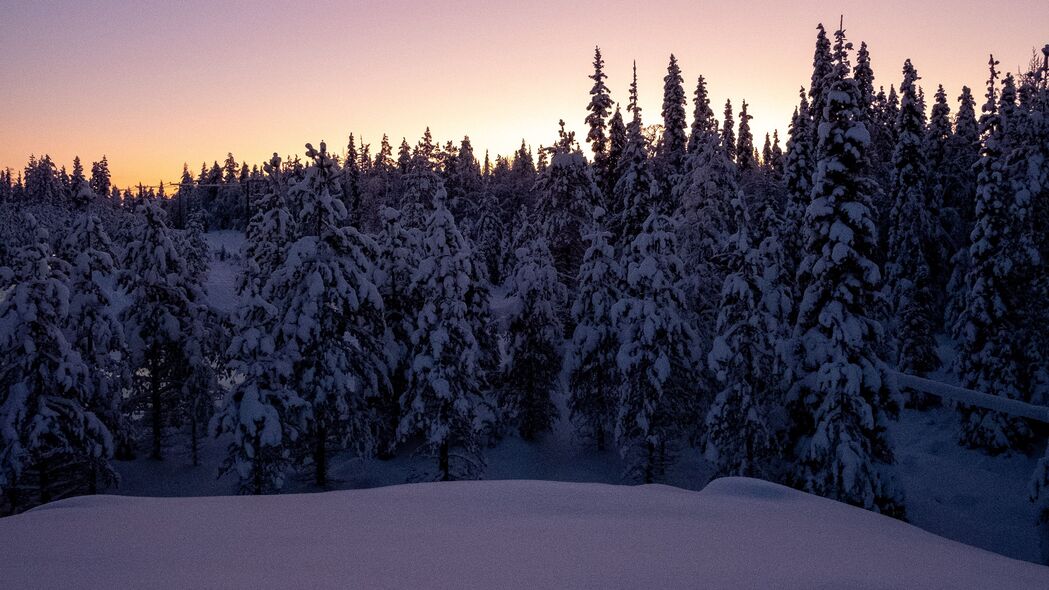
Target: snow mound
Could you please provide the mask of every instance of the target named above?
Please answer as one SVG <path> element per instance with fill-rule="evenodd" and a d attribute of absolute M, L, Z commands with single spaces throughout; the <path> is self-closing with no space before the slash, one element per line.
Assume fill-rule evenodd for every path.
<path fill-rule="evenodd" d="M 627 486 L 529 481 L 499 481 L 422 484 L 302 495 L 184 498 L 80 497 L 50 504 L 0 522 L 0 566 L 6 587 L 149 588 L 242 587 L 249 588 L 642 588 L 1049 588 L 1049 568 L 1018 561 L 950 541 L 889 518 L 757 480 L 726 477 L 697 493 L 664 486 Z"/>

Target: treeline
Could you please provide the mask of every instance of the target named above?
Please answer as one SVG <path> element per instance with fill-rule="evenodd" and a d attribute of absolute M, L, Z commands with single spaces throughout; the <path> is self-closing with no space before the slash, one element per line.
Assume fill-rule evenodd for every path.
<path fill-rule="evenodd" d="M 659 482 L 677 455 L 702 451 L 718 474 L 764 477 L 887 514 L 905 516 L 905 501 L 892 476 L 893 446 L 885 428 L 905 402 L 924 409 L 935 401 L 896 387 L 893 369 L 921 375 L 940 369 L 937 338 L 954 340 L 961 385 L 996 395 L 1042 404 L 1047 379 L 1049 272 L 1049 92 L 1044 59 L 1019 76 L 1001 73 L 992 57 L 982 111 L 968 87 L 953 104 L 940 86 L 928 102 L 915 66 L 906 61 L 899 86 L 877 87 L 868 49 L 819 27 L 810 86 L 802 90 L 782 147 L 778 132 L 756 145 L 746 101 L 716 119 L 703 77 L 696 80 L 689 126 L 684 78 L 672 55 L 664 82 L 661 124 L 644 126 L 635 71 L 625 109 L 612 100 L 600 51 L 595 51 L 587 122 L 590 160 L 563 125 L 551 147 L 478 161 L 468 138 L 438 146 L 428 132 L 415 146 L 381 143 L 376 154 L 352 137 L 342 157 L 308 145 L 305 160 L 278 157 L 251 169 L 230 157 L 193 178 L 187 168 L 172 198 L 142 189 L 115 197 L 109 184 L 75 171 L 67 182 L 48 157 L 31 161 L 21 179 L 1 178 L 7 294 L 0 307 L 4 397 L 0 482 L 13 508 L 56 497 L 55 486 L 110 481 L 112 453 L 131 454 L 146 440 L 150 455 L 159 459 L 174 428 L 196 449 L 204 430 L 232 436 L 226 470 L 237 472 L 243 492 L 278 490 L 290 472 L 308 473 L 323 487 L 333 451 L 389 458 L 409 445 L 433 457 L 435 480 L 482 476 L 485 447 L 512 433 L 534 440 L 558 420 L 557 397 L 567 395 L 568 419 L 599 448 L 618 448 L 631 480 Z M 239 311 L 226 317 L 209 306 L 202 287 L 209 264 L 204 229 L 245 228 Z M 960 407 L 959 442 L 992 453 L 1030 450 L 1041 434 L 1022 419 Z M 1031 490 L 1045 520 L 1049 515 L 1049 463 L 1043 461 Z M 36 210 L 37 229 L 14 212 Z M 495 316 L 492 293 L 507 302 Z"/>

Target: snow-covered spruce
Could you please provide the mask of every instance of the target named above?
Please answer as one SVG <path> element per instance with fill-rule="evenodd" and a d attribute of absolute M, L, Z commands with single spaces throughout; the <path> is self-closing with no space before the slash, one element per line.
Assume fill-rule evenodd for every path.
<path fill-rule="evenodd" d="M 196 443 L 198 416 L 193 411 L 214 406 L 199 397 L 210 393 L 195 388 L 188 397 L 186 387 L 199 376 L 202 383 L 210 380 L 206 374 L 212 364 L 208 356 L 217 340 L 213 322 L 202 289 L 175 245 L 164 214 L 155 201 L 143 198 L 136 206 L 135 215 L 139 219 L 127 248 L 125 284 L 130 302 L 122 315 L 134 373 L 132 407 L 144 413 L 150 429 L 151 448 L 150 457 L 157 460 L 163 457 L 164 439 L 167 429 L 189 423 Z"/>
<path fill-rule="evenodd" d="M 642 129 L 641 108 L 637 104 L 637 75 L 635 62 L 632 82 L 630 88 L 630 103 L 629 110 L 632 116 L 631 120 L 626 127 L 626 143 L 618 164 L 616 174 L 617 180 L 613 188 L 612 201 L 615 207 L 610 223 L 614 240 L 618 247 L 625 247 L 640 233 L 642 225 L 657 199 L 655 195 L 658 190 L 655 179 L 652 173 Z"/>
<path fill-rule="evenodd" d="M 997 62 L 991 58 L 987 97 L 980 123 L 984 140 L 977 166 L 976 221 L 970 248 L 965 306 L 954 327 L 955 338 L 960 343 L 957 369 L 964 387 L 1012 399 L 1029 401 L 1032 382 L 1030 348 L 1027 343 L 1022 298 L 1028 285 L 1026 274 L 1037 254 L 1031 243 L 1024 241 L 1031 236 L 1026 228 L 1028 209 L 1020 193 L 1014 193 L 1005 170 L 1005 160 L 1011 147 L 1009 130 L 1016 112 L 1015 88 L 1011 74 L 1006 76 L 1000 98 L 996 104 Z M 1024 420 L 1000 413 L 962 406 L 962 444 L 995 453 L 1027 447 L 1031 438 L 1030 428 Z"/>
<path fill-rule="evenodd" d="M 437 460 L 435 479 L 445 480 L 478 478 L 484 473 L 484 462 L 479 439 L 484 402 L 480 390 L 480 354 L 469 307 L 468 290 L 475 277 L 469 244 L 460 232 L 439 191 L 434 210 L 427 219 L 421 246 L 419 263 L 412 276 L 412 292 L 418 295 L 420 304 L 414 316 L 407 389 L 401 399 L 402 417 L 397 431 L 401 440 L 419 435 L 423 441 L 422 450 L 435 456 Z"/>
<path fill-rule="evenodd" d="M 559 280 L 550 252 L 543 237 L 536 237 L 517 250 L 517 266 L 510 285 L 513 304 L 509 316 L 509 337 L 500 398 L 500 412 L 504 413 L 504 419 L 516 426 L 521 437 L 533 441 L 540 433 L 550 430 L 559 413 L 551 397 L 558 391 L 561 350 L 564 331 L 561 320 L 566 297 L 565 289 Z"/>
<path fill-rule="evenodd" d="M 588 114 L 585 120 L 589 128 L 586 139 L 590 145 L 594 155 L 593 160 L 594 177 L 606 198 L 610 194 L 612 184 L 609 180 L 614 170 L 610 168 L 609 143 L 606 132 L 607 120 L 610 114 L 613 103 L 609 93 L 609 89 L 605 83 L 607 76 L 604 72 L 604 62 L 599 47 L 595 47 L 593 66 L 595 71 L 589 77 L 594 83 L 590 91 L 591 99 L 587 107 Z"/>
<path fill-rule="evenodd" d="M 571 419 L 582 434 L 592 438 L 599 450 L 604 450 L 609 435 L 613 432 L 618 388 L 621 379 L 616 360 L 619 344 L 612 308 L 622 297 L 623 280 L 622 271 L 610 241 L 612 235 L 602 228 L 598 216 L 586 237 L 589 245 L 584 257 L 577 283 L 578 290 L 570 313 L 575 327 L 565 355 L 564 368 L 569 389 L 568 404 Z"/>
<path fill-rule="evenodd" d="M 898 393 L 886 364 L 878 356 L 882 327 L 869 316 L 882 282 L 879 268 L 871 259 L 878 233 L 871 217 L 872 182 L 863 175 L 869 135 L 859 117 L 856 80 L 848 77 L 848 44 L 842 31 L 837 31 L 834 52 L 834 77 L 829 85 L 819 127 L 819 146 L 813 198 L 806 215 L 807 243 L 797 279 L 803 288 L 795 329 L 799 361 L 797 378 L 789 397 L 797 466 L 794 477 L 797 484 L 807 491 L 888 514 L 903 515 L 903 501 L 888 470 L 894 460 L 893 449 L 886 432 L 887 421 L 899 411 Z"/>
<path fill-rule="evenodd" d="M 303 203 L 298 222 L 303 234 L 292 245 L 282 265 L 276 269 L 263 290 L 263 297 L 276 308 L 277 316 L 272 342 L 283 382 L 305 400 L 310 412 L 306 430 L 306 445 L 317 486 L 327 485 L 330 448 L 349 449 L 361 454 L 370 454 L 374 448 L 373 433 L 374 418 L 369 400 L 388 387 L 385 359 L 382 348 L 384 329 L 382 298 L 374 281 L 372 262 L 377 248 L 371 239 L 344 225 L 347 213 L 341 197 L 337 166 L 322 141 L 319 150 L 307 143 L 307 155 L 313 162 L 306 168 L 303 180 L 291 189 Z"/>
<path fill-rule="evenodd" d="M 264 165 L 267 183 L 266 191 L 254 202 L 256 211 L 247 226 L 242 255 L 244 262 L 243 272 L 238 279 L 237 290 L 242 296 L 261 292 L 263 286 L 275 270 L 283 261 L 289 246 L 295 236 L 294 220 L 287 208 L 286 200 L 288 179 L 282 169 L 280 157 L 275 153 Z"/>
<path fill-rule="evenodd" d="M 920 78 L 908 59 L 904 64 L 899 116 L 896 123 L 897 141 L 892 160 L 892 179 L 887 278 L 896 314 L 897 368 L 903 372 L 924 375 L 938 368 L 939 360 L 936 354 L 933 324 L 935 300 L 929 263 L 930 255 L 934 255 L 938 223 L 931 216 L 940 209 L 930 198 L 932 193 L 926 186 L 927 168 L 924 133 L 926 117 L 917 102 L 916 82 Z"/>
<path fill-rule="evenodd" d="M 783 216 L 784 255 L 788 268 L 796 269 L 800 263 L 804 246 L 804 233 L 805 214 L 812 196 L 812 174 L 815 167 L 815 147 L 812 141 L 814 124 L 810 115 L 808 101 L 803 88 L 800 92 L 800 102 L 793 115 L 789 129 L 786 156 L 784 167 L 784 178 L 786 194 Z"/>
<path fill-rule="evenodd" d="M 706 360 L 721 386 L 707 414 L 701 440 L 707 458 L 714 464 L 719 475 L 741 475 L 773 479 L 779 470 L 777 435 L 770 413 L 782 405 L 780 393 L 785 380 L 785 362 L 786 324 L 790 309 L 790 293 L 781 280 L 778 234 L 767 237 L 758 248 L 750 242 L 747 208 L 741 196 L 733 200 L 738 229 L 728 252 L 728 268 L 732 270 L 723 285 L 714 341 Z"/>
<path fill-rule="evenodd" d="M 69 292 L 63 263 L 52 256 L 47 231 L 39 227 L 30 214 L 24 219 L 33 240 L 21 248 L 16 258 L 15 286 L 0 303 L 0 445 L 0 502 L 5 513 L 83 491 L 88 480 L 109 480 L 115 475 L 108 462 L 114 448 L 109 430 L 93 410 L 101 406 L 88 379 L 88 368 L 64 332 L 69 312 Z"/>
<path fill-rule="evenodd" d="M 696 384 L 697 344 L 682 287 L 684 266 L 677 252 L 674 220 L 653 212 L 645 222 L 639 235 L 632 241 L 621 262 L 625 278 L 624 297 L 613 306 L 612 315 L 619 332 L 620 347 L 616 359 L 621 375 L 615 419 L 615 441 L 626 463 L 628 476 L 649 483 L 661 477 L 671 457 L 674 445 L 694 418 L 699 394 Z"/>

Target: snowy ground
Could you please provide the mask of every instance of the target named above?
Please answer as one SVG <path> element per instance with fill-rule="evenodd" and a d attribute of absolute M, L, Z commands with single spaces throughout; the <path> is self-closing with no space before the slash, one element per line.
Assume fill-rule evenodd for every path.
<path fill-rule="evenodd" d="M 531 481 L 418 484 L 369 490 L 304 495 L 154 499 L 107 496 L 83 497 L 61 501 L 0 521 L 0 566 L 7 588 L 151 588 L 287 588 L 291 587 L 446 588 L 980 588 L 1043 589 L 1049 586 L 1049 568 L 1013 560 L 947 540 L 899 521 L 757 480 L 730 478 L 717 480 L 700 493 L 664 486 L 615 486 Z"/>
<path fill-rule="evenodd" d="M 905 410 L 893 432 L 897 442 L 898 476 L 906 494 L 909 520 L 915 525 L 942 536 L 1018 559 L 1037 561 L 1038 551 L 1033 508 L 1027 497 L 1027 484 L 1037 459 L 1020 455 L 993 457 L 958 447 L 955 441 L 958 419 L 952 410 L 937 409 L 926 412 Z M 562 419 L 553 432 L 534 444 L 510 437 L 487 451 L 487 480 L 545 480 L 569 482 L 622 483 L 622 464 L 614 452 L 598 453 L 575 438 L 569 425 Z M 169 459 L 160 463 L 144 460 L 116 463 L 122 477 L 121 487 L 111 493 L 135 496 L 195 496 L 231 494 L 235 486 L 232 477 L 216 478 L 216 470 L 223 457 L 226 440 L 209 440 L 205 447 L 202 467 L 192 468 L 183 450 L 175 449 Z M 428 461 L 405 452 L 389 461 L 337 457 L 332 465 L 333 489 L 357 489 L 402 484 L 429 466 Z M 232 286 L 240 261 L 229 258 L 215 261 L 207 289 L 215 305 L 230 311 L 237 305 Z M 689 490 L 701 490 L 709 478 L 709 470 L 694 450 L 687 449 L 670 474 L 667 483 Z M 235 232 L 220 232 L 207 235 L 213 249 L 237 252 L 243 236 Z M 288 482 L 289 492 L 317 491 L 307 477 Z"/>

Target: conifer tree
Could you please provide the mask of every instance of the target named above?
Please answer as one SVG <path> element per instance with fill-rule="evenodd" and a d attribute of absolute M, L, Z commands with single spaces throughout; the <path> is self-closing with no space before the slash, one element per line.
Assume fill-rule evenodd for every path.
<path fill-rule="evenodd" d="M 581 266 L 578 281 L 578 290 L 571 312 L 575 328 L 566 353 L 564 365 L 569 390 L 568 403 L 571 418 L 580 433 L 593 439 L 598 450 L 604 450 L 608 437 L 613 430 L 616 405 L 615 392 L 620 380 L 616 359 L 619 343 L 611 308 L 621 299 L 623 276 L 611 242 L 611 233 L 603 230 L 600 224 L 600 216 L 596 216 L 587 236 L 588 247 Z"/>
<path fill-rule="evenodd" d="M 318 150 L 308 143 L 306 154 L 312 161 L 302 179 L 290 189 L 302 206 L 298 221 L 302 236 L 292 244 L 284 262 L 273 273 L 264 290 L 264 297 L 277 308 L 277 320 L 272 338 L 284 382 L 308 404 L 310 417 L 305 431 L 316 485 L 325 486 L 328 482 L 329 447 L 352 450 L 367 456 L 373 449 L 373 418 L 369 402 L 388 387 L 382 344 L 384 332 L 383 301 L 374 282 L 373 262 L 377 248 L 372 240 L 350 227 L 345 227 L 346 211 L 341 196 L 337 165 L 322 141 Z"/>
<path fill-rule="evenodd" d="M 785 318 L 789 295 L 775 279 L 779 271 L 750 240 L 747 208 L 741 195 L 733 200 L 737 230 L 728 251 L 730 273 L 722 286 L 714 342 L 706 360 L 721 386 L 706 415 L 702 443 L 705 454 L 716 466 L 718 475 L 768 478 L 774 473 L 776 452 L 775 433 L 769 419 L 769 412 L 779 401 L 774 396 L 783 379 L 781 358 Z"/>
<path fill-rule="evenodd" d="M 780 143 L 780 139 L 778 134 L 778 130 L 773 130 L 773 140 L 771 150 L 772 159 L 771 160 L 771 168 L 775 176 L 779 178 L 783 176 L 785 168 L 785 155 Z"/>
<path fill-rule="evenodd" d="M 558 273 L 564 283 L 574 282 L 584 250 L 582 242 L 582 227 L 589 218 L 591 209 L 601 203 L 600 192 L 594 181 L 593 176 L 574 139 L 574 133 L 564 131 L 564 121 L 560 121 L 560 139 L 549 151 L 551 159 L 549 167 L 537 178 L 535 186 L 538 196 L 536 211 L 538 219 L 542 220 L 544 233 Z"/>
<path fill-rule="evenodd" d="M 705 78 L 699 75 L 693 101 L 694 107 L 693 120 L 686 151 L 690 153 L 697 150 L 702 139 L 709 135 L 717 133 L 717 125 L 710 105 Z"/>
<path fill-rule="evenodd" d="M 853 77 L 856 81 L 859 94 L 859 104 L 861 115 L 861 119 L 867 126 L 873 122 L 874 88 L 875 75 L 871 67 L 869 51 L 866 42 L 861 42 L 860 47 L 856 55 L 856 64 L 853 70 Z"/>
<path fill-rule="evenodd" d="M 456 226 L 450 213 L 439 197 L 435 209 L 427 219 L 420 260 L 412 278 L 412 291 L 419 294 L 421 305 L 416 313 L 411 336 L 412 347 L 408 387 L 401 400 L 402 418 L 397 431 L 401 440 L 417 434 L 422 436 L 424 451 L 437 457 L 436 479 L 444 480 L 478 478 L 485 468 L 479 440 L 480 418 L 485 405 L 480 393 L 480 350 L 469 315 L 468 292 L 474 273 L 469 245 Z"/>
<path fill-rule="evenodd" d="M 618 180 L 619 165 L 624 153 L 628 139 L 626 126 L 618 103 L 609 123 L 609 131 L 607 173 L 605 180 L 606 184 L 603 188 L 606 196 L 605 206 L 606 210 L 613 215 L 618 211 L 618 204 L 613 197 L 614 188 Z"/>
<path fill-rule="evenodd" d="M 506 413 L 506 419 L 515 424 L 521 437 L 526 440 L 533 440 L 541 433 L 550 430 L 559 413 L 551 397 L 558 386 L 560 351 L 564 330 L 560 319 L 565 303 L 565 288 L 560 282 L 544 238 L 534 238 L 516 251 L 517 263 L 511 285 L 511 297 L 514 303 L 509 316 L 509 335 L 499 410 Z"/>
<path fill-rule="evenodd" d="M 682 173 L 685 158 L 687 138 L 686 132 L 687 126 L 685 107 L 687 102 L 683 84 L 683 78 L 675 56 L 671 54 L 664 82 L 662 110 L 663 131 L 657 151 L 658 171 L 657 179 L 663 187 L 663 192 L 668 194 L 675 175 Z"/>
<path fill-rule="evenodd" d="M 89 181 L 89 185 L 96 195 L 104 198 L 109 196 L 111 187 L 111 177 L 106 156 L 104 155 L 100 161 L 93 162 Z"/>
<path fill-rule="evenodd" d="M 100 405 L 96 397 L 99 393 L 86 384 L 88 368 L 62 329 L 68 320 L 69 293 L 62 263 L 52 256 L 46 230 L 40 228 L 32 215 L 26 215 L 25 220 L 30 239 L 17 256 L 16 281 L 12 291 L 0 303 L 0 369 L 0 460 L 0 489 L 16 509 L 25 502 L 18 489 L 35 491 L 33 504 L 48 502 L 82 488 L 85 474 L 92 473 L 112 479 L 114 473 L 108 462 L 114 448 L 110 432 L 93 410 Z"/>
<path fill-rule="evenodd" d="M 863 175 L 869 137 L 860 118 L 857 82 L 848 76 L 848 52 L 851 47 L 841 29 L 835 34 L 834 58 L 819 129 L 818 157 L 812 203 L 806 212 L 806 249 L 798 274 L 803 291 L 795 327 L 795 339 L 799 343 L 797 377 L 790 394 L 797 460 L 796 483 L 807 491 L 887 514 L 903 515 L 903 503 L 885 466 L 894 462 L 893 449 L 886 432 L 887 420 L 898 412 L 898 400 L 888 368 L 879 357 L 881 326 L 870 316 L 881 281 L 879 268 L 871 259 L 876 247 L 877 231 L 871 216 L 872 182 Z"/>
<path fill-rule="evenodd" d="M 810 145 L 817 146 L 819 142 L 818 124 L 821 119 L 826 102 L 825 96 L 829 87 L 837 77 L 834 71 L 834 60 L 831 50 L 831 43 L 827 36 L 825 29 L 821 22 L 817 27 L 817 37 L 813 60 L 813 67 L 808 94 L 810 107 L 808 110 L 811 120 L 814 124 L 810 126 Z"/>
<path fill-rule="evenodd" d="M 896 125 L 898 142 L 893 154 L 893 165 L 887 277 L 899 323 L 896 332 L 899 351 L 898 368 L 907 373 L 926 374 L 939 366 L 933 331 L 933 287 L 930 283 L 929 257 L 935 232 L 931 212 L 938 208 L 929 201 L 929 192 L 926 187 L 927 165 L 924 140 L 925 114 L 918 106 L 915 83 L 920 77 L 908 59 L 903 66 L 904 77 L 901 86 L 901 107 Z"/>
<path fill-rule="evenodd" d="M 260 293 L 272 274 L 284 261 L 287 251 L 295 236 L 295 222 L 287 207 L 288 179 L 281 167 L 281 159 L 275 152 L 271 159 L 264 164 L 267 183 L 267 189 L 256 202 L 255 213 L 247 227 L 242 254 L 245 268 L 238 279 L 237 288 L 239 294 Z"/>
<path fill-rule="evenodd" d="M 99 217 L 89 209 L 82 208 L 62 246 L 70 262 L 68 331 L 70 342 L 79 353 L 87 369 L 83 387 L 86 399 L 90 400 L 90 408 L 113 435 L 115 455 L 119 458 L 129 458 L 132 452 L 131 427 L 123 411 L 123 391 L 130 385 L 129 353 L 122 325 L 113 309 L 114 297 L 113 289 L 119 272 L 116 263 L 115 248 Z M 96 490 L 100 482 L 94 477 L 107 471 L 102 466 L 92 470 L 91 489 Z M 79 190 L 87 197 L 94 197 L 94 193 L 86 183 L 81 183 Z"/>
<path fill-rule="evenodd" d="M 816 146 L 812 142 L 812 128 L 814 127 L 804 89 L 801 89 L 799 107 L 795 110 L 788 133 L 787 150 L 784 168 L 784 175 L 786 194 L 783 231 L 785 256 L 787 267 L 796 270 L 801 261 L 805 244 L 805 235 L 804 228 L 806 211 L 812 197 L 812 174 L 815 169 Z M 796 291 L 796 295 L 800 295 L 800 291 Z"/>
<path fill-rule="evenodd" d="M 945 194 L 949 181 L 946 176 L 948 163 L 948 146 L 951 140 L 952 130 L 950 115 L 950 108 L 945 90 L 939 84 L 934 100 L 924 138 L 924 149 L 928 166 L 927 171 L 926 185 L 930 193 L 930 199 L 941 212 L 940 217 L 945 227 L 958 226 L 958 219 L 952 219 L 953 214 L 949 216 L 943 212 L 943 208 L 946 203 Z M 954 253 L 949 251 L 948 256 Z"/>
<path fill-rule="evenodd" d="M 630 101 L 628 110 L 632 113 L 632 118 L 626 129 L 626 143 L 616 175 L 618 179 L 614 188 L 612 201 L 616 206 L 611 221 L 613 236 L 618 244 L 628 244 L 639 233 L 641 225 L 656 201 L 654 191 L 658 190 L 650 166 L 644 138 L 641 117 L 641 109 L 637 102 L 637 75 L 635 62 L 630 92 Z"/>
<path fill-rule="evenodd" d="M 1005 169 L 1011 141 L 1010 133 L 1015 113 L 1015 89 L 1011 75 L 1006 76 L 999 98 L 996 87 L 998 62 L 991 57 L 986 103 L 979 123 L 983 142 L 977 167 L 976 222 L 970 247 L 965 306 L 954 327 L 955 338 L 959 341 L 958 369 L 962 386 L 1010 399 L 1029 400 L 1031 388 L 1031 357 L 1024 324 L 1023 301 L 1028 284 L 1025 275 L 1037 254 L 1026 240 L 1027 206 L 1023 196 L 1014 192 Z M 1031 436 L 1030 428 L 1024 420 L 1001 413 L 963 406 L 961 443 L 995 453 L 1027 447 Z"/>
<path fill-rule="evenodd" d="M 740 121 L 736 152 L 736 162 L 738 167 L 741 172 L 746 172 L 752 170 L 757 166 L 754 157 L 754 146 L 753 137 L 750 127 L 750 121 L 753 117 L 748 114 L 748 103 L 744 100 L 742 104 L 742 108 L 739 114 Z"/>
<path fill-rule="evenodd" d="M 589 128 L 586 140 L 590 145 L 593 153 L 594 171 L 594 176 L 598 184 L 606 194 L 610 184 L 608 180 L 610 157 L 610 148 L 606 132 L 606 122 L 611 111 L 612 103 L 608 88 L 605 83 L 607 76 L 604 72 L 604 61 L 601 55 L 600 48 L 595 46 L 594 61 L 594 73 L 588 77 L 594 82 L 590 92 L 591 100 L 587 107 L 588 114 L 585 120 Z"/>
<path fill-rule="evenodd" d="M 724 111 L 724 119 L 722 125 L 721 141 L 722 147 L 730 161 L 735 162 L 737 157 L 737 148 L 734 118 L 731 100 L 727 100 Z"/>
<path fill-rule="evenodd" d="M 621 337 L 617 360 L 621 376 L 615 420 L 615 439 L 621 455 L 627 463 L 627 475 L 650 484 L 663 475 L 671 454 L 673 443 L 692 420 L 697 394 L 695 387 L 696 338 L 688 319 L 687 304 L 682 287 L 685 268 L 677 253 L 674 223 L 669 217 L 653 213 L 647 220 L 624 254 L 622 263 L 625 279 L 624 297 L 613 306 L 612 314 Z"/>

